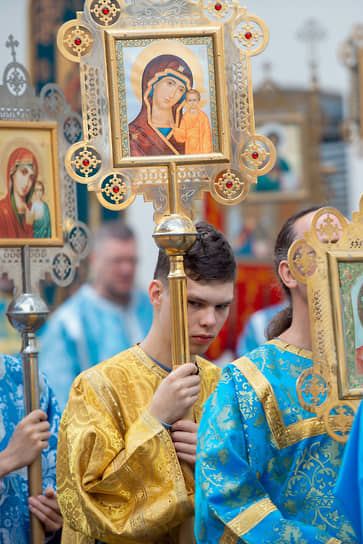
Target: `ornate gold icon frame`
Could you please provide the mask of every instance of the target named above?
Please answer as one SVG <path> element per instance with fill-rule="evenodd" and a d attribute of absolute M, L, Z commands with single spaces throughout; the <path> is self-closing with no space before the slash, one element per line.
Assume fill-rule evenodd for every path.
<path fill-rule="evenodd" d="M 103 206 L 113 210 L 126 209 L 140 193 L 146 201 L 153 201 L 156 222 L 164 215 L 177 212 L 194 218 L 193 202 L 208 191 L 220 203 L 232 205 L 245 199 L 258 176 L 268 172 L 274 163 L 276 154 L 272 141 L 255 131 L 250 58 L 264 50 L 268 39 L 268 29 L 260 18 L 250 14 L 235 0 L 219 2 L 187 0 L 182 4 L 178 1 L 125 3 L 121 0 L 86 0 L 83 12 L 77 12 L 77 19 L 67 22 L 59 29 L 57 41 L 61 53 L 68 59 L 80 63 L 80 71 L 84 140 L 71 147 L 66 158 L 66 170 L 73 180 L 87 184 Z M 187 127 L 188 91 L 198 91 L 199 119 L 208 119 L 211 143 L 209 147 L 205 143 L 209 137 L 199 136 L 196 144 L 193 123 Z M 156 118 L 154 107 L 160 96 L 161 81 L 165 82 L 169 77 L 175 81 L 181 93 L 177 100 L 170 99 L 168 122 Z M 176 57 L 177 64 L 164 63 L 165 57 Z"/>
<path fill-rule="evenodd" d="M 360 211 L 353 214 L 351 223 L 336 208 L 324 207 L 315 213 L 310 230 L 304 234 L 304 238 L 294 242 L 289 251 L 289 265 L 296 279 L 306 284 L 309 307 L 313 365 L 298 378 L 297 391 L 301 406 L 324 421 L 328 433 L 335 439 L 342 442 L 347 440 L 356 409 L 363 394 L 363 363 L 360 370 L 355 355 L 357 339 L 363 335 L 363 326 L 358 311 L 362 314 L 363 301 L 359 304 L 358 295 L 363 296 L 363 195 L 360 202 Z"/>
<path fill-rule="evenodd" d="M 352 255 L 351 251 L 333 251 L 328 253 L 328 263 L 332 292 L 332 306 L 334 326 L 334 333 L 336 340 L 336 349 L 338 364 L 338 393 L 340 399 L 361 399 L 363 395 L 363 319 L 362 311 L 363 286 L 363 250 L 357 251 Z"/>
<path fill-rule="evenodd" d="M 16 209 L 15 199 L 9 193 L 13 194 L 16 174 L 21 158 L 27 162 L 32 161 L 35 165 L 34 177 L 28 193 L 29 206 L 33 209 L 37 183 L 43 185 L 42 205 L 48 210 L 49 224 L 47 228 L 41 227 L 34 235 L 25 237 L 15 236 L 11 237 L 2 231 L 0 219 L 0 245 L 5 247 L 42 246 L 63 246 L 64 242 L 63 238 L 58 155 L 58 126 L 56 122 L 42 122 L 28 121 L 24 123 L 17 121 L 0 121 L 0 154 L 2 158 L 1 165 L 0 204 L 0 216 L 6 217 L 6 208 L 10 206 Z M 26 216 L 22 217 L 23 223 L 34 225 L 34 213 L 31 209 Z M 11 229 L 11 225 L 3 225 L 7 230 Z"/>
<path fill-rule="evenodd" d="M 225 62 L 222 44 L 222 32 L 220 27 L 202 27 L 187 29 L 160 29 L 157 36 L 140 31 L 130 30 L 121 34 L 117 31 L 106 31 L 106 63 L 108 70 L 108 82 L 110 101 L 113 167 L 142 166 L 173 162 L 207 164 L 218 162 L 230 162 L 229 130 L 228 126 L 225 73 L 223 67 Z M 209 103 L 213 148 L 213 152 L 194 154 L 180 154 L 170 146 L 170 155 L 161 155 L 131 156 L 128 127 L 130 120 L 127 119 L 128 87 L 134 87 L 134 95 L 139 94 L 140 107 L 142 103 L 141 79 L 143 71 L 148 63 L 157 60 L 157 55 L 166 50 L 171 50 L 176 58 L 181 58 L 186 65 L 191 64 L 193 80 L 197 82 L 197 88 L 203 87 L 202 101 Z M 201 77 L 202 65 L 193 50 L 194 46 L 197 51 L 205 49 L 208 74 L 203 78 L 208 82 L 208 91 Z M 129 74 L 125 65 L 124 57 L 132 48 L 137 51 L 138 55 Z M 185 78 L 185 83 L 189 83 L 183 72 L 177 76 Z M 131 85 L 126 84 L 131 80 Z M 164 137 L 164 142 L 169 141 Z"/>

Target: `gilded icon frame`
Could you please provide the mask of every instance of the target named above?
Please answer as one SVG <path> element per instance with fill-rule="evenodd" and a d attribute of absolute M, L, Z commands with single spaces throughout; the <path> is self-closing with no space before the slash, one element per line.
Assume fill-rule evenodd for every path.
<path fill-rule="evenodd" d="M 359 297 L 362 298 L 363 286 L 363 251 L 353 253 L 348 251 L 329 251 L 328 256 L 329 275 L 331 286 L 331 297 L 338 368 L 338 390 L 340 399 L 348 399 L 363 398 L 363 322 L 360 318 L 359 305 Z"/>
<path fill-rule="evenodd" d="M 0 214 L 3 218 L 3 228 L 7 230 L 0 234 L 0 242 L 3 247 L 46 246 L 63 246 L 63 238 L 58 155 L 58 133 L 57 122 L 44 122 L 28 121 L 23 123 L 18 121 L 0 121 L 0 154 L 2 158 L 0 169 Z M 9 187 L 13 185 L 14 167 L 22 160 L 26 161 L 30 156 L 32 163 L 32 167 L 36 169 L 37 175 L 25 198 L 27 209 L 24 214 L 20 212 L 18 197 L 14 196 L 14 192 L 8 197 Z M 41 199 L 43 204 L 33 204 L 40 191 L 35 192 L 36 185 L 43 186 Z M 43 219 L 42 227 L 35 223 L 36 219 Z M 22 225 L 19 230 L 17 224 Z M 37 227 L 36 236 L 33 235 Z"/>
<path fill-rule="evenodd" d="M 149 166 L 174 163 L 185 164 L 210 164 L 230 161 L 231 153 L 230 149 L 229 124 L 227 114 L 227 91 L 224 64 L 223 40 L 221 27 L 206 26 L 191 28 L 158 28 L 158 37 L 153 33 L 148 33 L 141 29 L 122 30 L 105 30 L 105 45 L 110 109 L 111 153 L 114 168 L 121 167 Z M 147 102 L 142 89 L 142 73 L 140 64 L 145 63 L 144 70 L 152 60 L 156 60 L 162 56 L 158 51 L 168 51 L 168 45 L 172 46 L 171 50 L 185 62 L 190 64 L 193 80 L 201 85 L 200 70 L 195 69 L 198 65 L 197 51 L 205 56 L 204 90 L 201 94 L 201 109 L 209 118 L 212 141 L 212 152 L 175 153 L 171 146 L 170 154 L 146 154 L 142 156 L 133 154 L 130 150 L 130 137 L 128 127 L 132 124 L 134 112 L 130 113 L 136 102 L 132 99 L 139 93 L 139 107 L 141 112 L 144 103 L 147 108 Z M 154 139 L 172 140 L 169 136 L 165 137 L 158 132 Z M 185 111 L 185 100 L 180 103 L 179 111 Z M 153 128 L 148 116 L 147 124 L 155 131 L 159 129 Z M 203 67 L 200 61 L 198 67 Z M 133 65 L 131 60 L 136 58 Z M 188 85 L 187 79 L 182 75 Z"/>
<path fill-rule="evenodd" d="M 256 132 L 265 136 L 270 139 L 273 134 L 279 139 L 280 145 L 276 145 L 272 138 L 276 151 L 276 159 L 274 167 L 266 174 L 257 178 L 257 183 L 250 188 L 249 201 L 256 203 L 263 202 L 294 201 L 309 198 L 307 167 L 308 156 L 307 141 L 307 128 L 304 116 L 300 113 L 289 113 L 281 112 L 276 114 L 267 114 L 256 115 Z M 259 184 L 265 180 L 265 189 L 258 190 Z M 277 169 L 280 158 L 281 170 L 278 174 Z M 279 157 L 279 147 L 282 151 L 283 156 Z M 271 179 L 271 187 L 277 187 L 271 190 L 268 186 Z"/>

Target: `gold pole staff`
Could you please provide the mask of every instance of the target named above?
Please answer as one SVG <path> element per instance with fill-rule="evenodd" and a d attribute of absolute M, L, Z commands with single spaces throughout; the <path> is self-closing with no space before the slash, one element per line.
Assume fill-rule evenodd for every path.
<path fill-rule="evenodd" d="M 176 163 L 170 163 L 170 180 L 168 186 L 170 215 L 165 215 L 156 226 L 153 234 L 156 244 L 168 254 L 170 262 L 169 283 L 171 306 L 172 352 L 172 369 L 190 361 L 187 306 L 186 285 L 186 277 L 184 269 L 184 255 L 191 248 L 195 241 L 197 233 L 191 219 L 184 215 L 178 213 L 178 193 L 176 189 Z M 178 540 L 179 544 L 190 544 L 195 542 L 194 533 L 194 517 L 192 516 L 184 521 L 180 528 Z M 183 470 L 188 472 L 194 477 L 190 467 L 186 463 L 182 463 Z M 192 408 L 184 417 L 193 420 Z"/>
<path fill-rule="evenodd" d="M 21 356 L 23 364 L 24 380 L 24 406 L 26 415 L 40 407 L 39 375 L 38 364 L 38 347 L 35 333 L 44 323 L 49 312 L 47 306 L 40 296 L 30 293 L 30 265 L 29 246 L 23 246 L 22 253 L 23 293 L 10 303 L 7 313 L 10 323 L 22 334 L 22 341 Z M 28 467 L 28 478 L 29 496 L 35 496 L 43 494 L 42 481 L 42 462 L 40 453 L 37 457 Z M 31 544 L 43 544 L 45 539 L 44 529 L 41 522 L 34 514 L 30 512 L 30 524 Z"/>

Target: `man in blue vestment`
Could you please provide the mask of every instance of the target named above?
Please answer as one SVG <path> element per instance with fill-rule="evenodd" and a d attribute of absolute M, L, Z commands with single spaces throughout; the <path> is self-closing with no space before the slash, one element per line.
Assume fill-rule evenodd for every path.
<path fill-rule="evenodd" d="M 326 433 L 324 423 L 302 408 L 297 397 L 296 381 L 304 370 L 312 367 L 312 362 L 309 310 L 306 286 L 296 280 L 290 271 L 287 258 L 288 250 L 295 239 L 302 238 L 305 231 L 309 230 L 315 210 L 311 209 L 291 217 L 280 230 L 275 247 L 275 267 L 289 301 L 286 311 L 278 313 L 273 327 L 269 327 L 270 341 L 227 366 L 215 391 L 205 405 L 198 435 L 196 474 L 196 537 L 198 544 L 217 543 L 278 544 L 358 543 L 357 538 L 340 502 L 333 493 L 345 445 L 335 441 Z"/>
<path fill-rule="evenodd" d="M 90 282 L 84 285 L 54 312 L 41 331 L 41 349 L 39 357 L 39 363 L 55 393 L 61 409 L 65 407 L 71 385 L 80 372 L 103 361 L 141 341 L 146 334 L 152 322 L 152 308 L 148 295 L 134 286 L 137 261 L 137 249 L 135 237 L 131 229 L 121 221 L 110 221 L 105 223 L 95 232 L 92 251 L 90 255 Z"/>
<path fill-rule="evenodd" d="M 62 518 L 58 505 L 56 491 L 56 463 L 57 441 L 60 413 L 56 400 L 44 377 L 40 375 L 40 390 L 41 394 L 40 409 L 32 412 L 24 418 L 24 397 L 22 364 L 18 359 L 0 354 L 0 544 L 24 544 L 30 541 L 30 528 L 29 509 L 43 522 L 46 533 L 50 535 L 62 527 Z M 43 495 L 36 497 L 28 497 L 27 465 L 31 464 L 40 453 L 42 454 Z"/>

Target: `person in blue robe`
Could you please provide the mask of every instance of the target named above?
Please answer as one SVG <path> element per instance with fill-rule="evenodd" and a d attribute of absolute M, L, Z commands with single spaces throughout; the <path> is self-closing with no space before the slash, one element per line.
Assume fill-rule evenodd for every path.
<path fill-rule="evenodd" d="M 148 331 L 152 322 L 152 306 L 147 294 L 135 286 L 135 276 L 137 268 L 137 246 L 134 234 L 127 225 L 118 221 L 110 221 L 101 225 L 94 235 L 92 251 L 90 255 L 90 282 L 83 285 L 50 316 L 40 332 L 40 348 L 39 361 L 40 369 L 45 373 L 63 412 L 67 401 L 69 391 L 74 380 L 82 371 L 103 361 L 141 341 Z"/>
<path fill-rule="evenodd" d="M 279 313 L 269 329 L 269 342 L 225 367 L 215 392 L 205 404 L 199 429 L 196 467 L 195 530 L 197 543 L 295 544 L 342 543 L 356 544 L 358 540 L 340 501 L 333 493 L 345 445 L 334 440 L 327 434 L 323 423 L 301 406 L 297 395 L 296 382 L 302 372 L 313 366 L 311 346 L 309 311 L 306 286 L 296 280 L 290 271 L 287 258 L 288 250 L 294 240 L 302 238 L 305 231 L 309 230 L 316 207 L 293 215 L 282 227 L 275 244 L 275 268 L 286 293 L 288 304 L 285 311 Z"/>
<path fill-rule="evenodd" d="M 60 419 L 60 411 L 56 400 L 44 377 L 40 375 L 39 381 L 41 397 L 39 410 L 33 411 L 24 418 L 24 394 L 22 365 L 19 359 L 6 355 L 0 354 L 0 544 L 17 544 L 30 542 L 30 520 L 29 509 L 43 522 L 46 532 L 53 533 L 62 527 L 62 519 L 57 501 L 56 488 L 56 460 L 58 431 Z M 27 466 L 41 453 L 42 459 L 43 496 L 28 498 L 28 487 Z"/>

